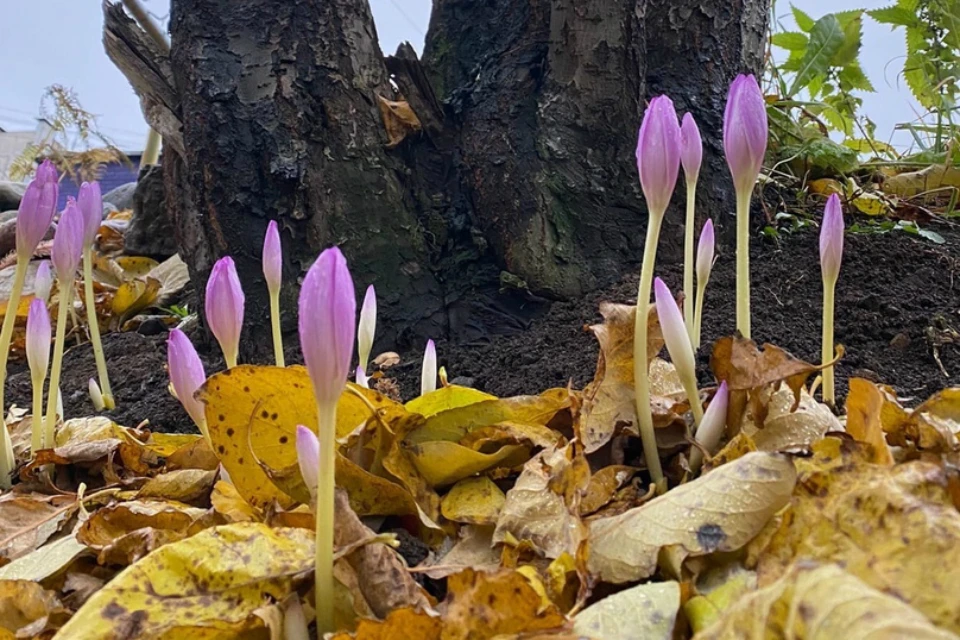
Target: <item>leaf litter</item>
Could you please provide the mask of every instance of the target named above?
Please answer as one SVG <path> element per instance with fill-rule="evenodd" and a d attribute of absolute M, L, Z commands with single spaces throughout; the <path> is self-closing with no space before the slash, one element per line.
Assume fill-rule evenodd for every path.
<path fill-rule="evenodd" d="M 727 337 L 714 345 L 714 376 L 741 396 L 728 415 L 725 446 L 694 476 L 687 466 L 694 436 L 690 408 L 671 364 L 659 357 L 663 342 L 652 324 L 650 365 L 658 443 L 671 488 L 660 496 L 650 489 L 636 428 L 632 380 L 632 307 L 606 305 L 603 324 L 591 328 L 601 348 L 596 377 L 584 390 L 552 388 L 539 395 L 502 398 L 450 384 L 404 405 L 377 391 L 350 385 L 338 404 L 335 599 L 336 638 L 593 638 L 888 637 L 949 638 L 960 632 L 960 564 L 953 560 L 960 538 L 960 390 L 947 389 L 910 410 L 890 390 L 864 380 L 852 379 L 845 415 L 840 418 L 813 397 L 806 382 L 818 369 L 775 347 Z M 0 632 L 13 637 L 75 638 L 274 637 L 296 610 L 313 624 L 313 516 L 294 450 L 296 425 L 317 428 L 312 389 L 305 369 L 243 365 L 211 376 L 197 395 L 204 403 L 211 438 L 149 432 L 100 418 L 73 419 L 58 427 L 56 446 L 29 462 L 21 446 L 19 484 L 0 499 Z M 134 261 L 120 266 L 139 277 L 159 267 Z"/>

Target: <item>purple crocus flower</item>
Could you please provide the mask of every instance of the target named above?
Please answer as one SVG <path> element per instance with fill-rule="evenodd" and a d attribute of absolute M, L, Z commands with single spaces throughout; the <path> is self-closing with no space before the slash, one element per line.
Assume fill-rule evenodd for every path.
<path fill-rule="evenodd" d="M 350 371 L 356 330 L 356 301 L 354 285 L 345 258 L 338 248 L 334 247 L 324 251 L 310 268 L 304 280 L 299 297 L 299 333 L 304 361 L 313 385 L 318 405 L 328 406 L 337 402 L 344 388 Z"/>
<path fill-rule="evenodd" d="M 278 291 L 281 285 L 282 273 L 282 247 L 277 223 L 275 220 L 271 220 L 268 225 L 264 240 L 262 256 L 263 272 L 269 291 L 272 292 Z"/>
<path fill-rule="evenodd" d="M 702 162 L 703 146 L 701 136 L 696 122 L 691 113 L 686 113 L 683 117 L 680 130 L 681 149 L 680 156 L 687 183 L 695 183 L 698 178 Z"/>
<path fill-rule="evenodd" d="M 698 283 L 705 284 L 709 279 L 714 260 L 715 246 L 715 236 L 714 227 L 711 219 L 707 219 L 702 229 L 698 245 L 696 263 L 696 271 Z"/>
<path fill-rule="evenodd" d="M 220 345 L 229 369 L 236 365 L 239 349 L 239 344 L 243 323 L 245 297 L 232 259 L 228 256 L 220 259 L 214 266 L 206 286 L 205 311 L 207 324 Z"/>
<path fill-rule="evenodd" d="M 842 259 L 844 240 L 844 224 L 840 200 L 837 194 L 833 194 L 828 198 L 825 208 L 821 226 L 820 243 L 820 257 L 822 273 L 824 279 L 836 280 L 838 276 Z"/>
<path fill-rule="evenodd" d="M 695 364 L 693 351 L 688 332 L 685 326 L 682 314 L 672 294 L 667 286 L 660 278 L 655 278 L 654 289 L 657 313 L 664 341 L 681 381 L 690 376 L 695 376 Z"/>
<path fill-rule="evenodd" d="M 80 187 L 77 198 L 77 204 L 83 216 L 84 222 L 84 247 L 87 248 L 93 245 L 102 222 L 103 206 L 99 182 L 84 182 Z"/>
<path fill-rule="evenodd" d="M 84 225 L 83 216 L 73 199 L 69 199 L 65 208 L 61 215 L 54 237 L 51 255 L 51 261 L 61 284 L 72 282 L 82 255 L 84 236 Z"/>
<path fill-rule="evenodd" d="M 35 178 L 28 186 L 18 209 L 16 235 L 17 254 L 25 259 L 30 257 L 49 229 L 55 215 L 59 192 L 56 169 L 49 160 L 45 160 L 37 170 Z"/>
<path fill-rule="evenodd" d="M 752 75 L 739 75 L 731 85 L 725 110 L 723 131 L 725 156 L 732 175 L 736 191 L 742 193 L 752 190 L 759 175 L 766 150 L 768 137 L 768 126 L 765 100 L 756 78 Z"/>
<path fill-rule="evenodd" d="M 34 377 L 42 379 L 46 373 L 49 363 L 51 344 L 51 322 L 45 301 L 39 298 L 34 298 L 31 302 L 28 313 L 25 346 L 29 367 Z"/>
<path fill-rule="evenodd" d="M 183 331 L 174 328 L 169 334 L 167 344 L 168 351 L 167 355 L 168 369 L 170 380 L 180 402 L 198 427 L 205 431 L 205 417 L 204 406 L 202 402 L 194 398 L 194 393 L 206 382 L 206 376 L 203 365 L 192 343 Z"/>
<path fill-rule="evenodd" d="M 651 101 L 645 113 L 639 133 L 636 155 L 641 185 L 651 215 L 662 216 L 668 205 L 676 184 L 680 165 L 680 126 L 672 101 L 666 96 L 658 96 Z"/>

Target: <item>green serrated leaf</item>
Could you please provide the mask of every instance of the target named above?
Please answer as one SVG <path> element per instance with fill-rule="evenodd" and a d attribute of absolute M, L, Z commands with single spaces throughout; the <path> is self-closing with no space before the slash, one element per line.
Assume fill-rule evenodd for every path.
<path fill-rule="evenodd" d="M 876 21 L 883 24 L 888 24 L 894 27 L 902 26 L 907 27 L 911 27 L 919 25 L 919 20 L 916 14 L 898 5 L 867 11 L 868 15 Z"/>
<path fill-rule="evenodd" d="M 827 74 L 831 61 L 843 45 L 845 40 L 844 33 L 836 16 L 832 14 L 827 14 L 821 18 L 814 24 L 810 34 L 810 42 L 805 52 L 801 66 L 794 80 L 788 93 L 792 96 L 809 83 L 815 76 Z"/>
<path fill-rule="evenodd" d="M 866 75 L 858 62 L 853 62 L 843 67 L 838 74 L 841 85 L 846 91 L 859 90 L 869 92 L 875 92 L 875 89 L 870 80 Z"/>
<path fill-rule="evenodd" d="M 937 108 L 938 97 L 935 93 L 934 84 L 926 68 L 926 61 L 921 53 L 912 53 L 907 56 L 904 66 L 903 73 L 905 81 L 916 99 L 924 108 L 933 109 Z"/>
<path fill-rule="evenodd" d="M 850 10 L 835 12 L 834 13 L 840 23 L 842 28 L 846 29 L 851 22 L 855 20 L 860 20 L 865 10 L 863 9 L 856 9 Z"/>
<path fill-rule="evenodd" d="M 838 21 L 843 29 L 844 35 L 844 40 L 842 45 L 831 60 L 831 65 L 841 67 L 856 62 L 862 43 L 862 11 L 843 12 L 848 15 L 846 19 L 841 19 L 838 13 L 837 15 Z"/>
<path fill-rule="evenodd" d="M 791 4 L 791 8 L 793 15 L 798 27 L 805 33 L 810 33 L 816 22 L 809 15 L 797 7 Z"/>
<path fill-rule="evenodd" d="M 798 32 L 780 32 L 771 36 L 771 44 L 790 51 L 797 51 L 802 52 L 806 49 L 808 42 L 808 38 L 805 34 Z"/>

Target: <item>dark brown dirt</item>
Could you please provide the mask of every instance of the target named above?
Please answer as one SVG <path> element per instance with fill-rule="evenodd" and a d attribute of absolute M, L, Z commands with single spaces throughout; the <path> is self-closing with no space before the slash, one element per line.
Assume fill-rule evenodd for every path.
<path fill-rule="evenodd" d="M 960 343 L 940 346 L 941 361 L 949 377 L 945 377 L 934 359 L 931 339 L 942 327 L 960 328 L 960 230 L 938 228 L 948 243 L 939 245 L 901 233 L 871 236 L 849 235 L 837 293 L 836 339 L 848 349 L 838 368 L 838 396 L 845 396 L 848 377 L 856 375 L 892 384 L 900 395 L 921 400 L 945 386 L 960 385 Z M 466 344 L 438 343 L 439 360 L 453 378 L 460 377 L 473 386 L 499 396 L 536 393 L 571 381 L 579 389 L 593 377 L 598 350 L 597 343 L 583 326 L 600 320 L 597 310 L 601 300 L 635 303 L 637 276 L 630 276 L 618 284 L 575 301 L 545 305 L 526 331 Z M 753 327 L 756 340 L 774 343 L 811 362 L 819 360 L 821 287 L 816 230 L 810 230 L 772 240 L 754 240 L 752 249 Z M 119 408 L 109 415 L 122 424 L 135 425 L 147 419 L 155 430 L 166 431 L 194 430 L 188 416 L 167 391 L 165 337 L 126 333 L 104 337 L 110 373 Z M 734 256 L 730 251 L 720 254 L 708 287 L 704 323 L 704 344 L 734 332 Z M 65 353 L 63 385 L 67 417 L 94 413 L 86 391 L 88 378 L 96 374 L 90 345 L 81 345 Z M 420 353 L 403 353 L 403 363 L 392 370 L 407 397 L 419 391 Z M 22 406 L 30 406 L 30 380 L 24 365 L 13 365 L 8 381 L 7 400 Z M 680 288 L 680 264 L 659 264 L 658 273 L 676 292 Z M 209 374 L 223 367 L 219 353 L 204 346 L 198 334 L 197 340 Z M 288 336 L 288 361 L 300 361 L 294 337 Z M 700 354 L 703 382 L 711 380 L 706 365 L 709 349 Z"/>

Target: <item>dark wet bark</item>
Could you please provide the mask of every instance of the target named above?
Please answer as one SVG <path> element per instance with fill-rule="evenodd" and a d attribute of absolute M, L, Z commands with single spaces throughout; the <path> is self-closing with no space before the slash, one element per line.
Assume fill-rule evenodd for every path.
<path fill-rule="evenodd" d="M 285 252 L 285 329 L 294 328 L 298 280 L 321 248 L 338 243 L 347 254 L 359 288 L 372 281 L 377 285 L 385 329 L 401 341 L 446 333 L 470 340 L 490 331 L 521 330 L 537 299 L 574 297 L 613 280 L 640 261 L 646 217 L 634 161 L 636 133 L 647 99 L 658 93 L 670 93 L 679 108 L 697 115 L 707 146 L 700 212 L 733 211 L 733 201 L 722 157 L 720 130 L 726 86 L 739 71 L 759 71 L 769 0 L 435 0 L 422 64 L 408 45 L 386 59 L 381 53 L 366 0 L 173 0 L 171 60 L 142 63 L 136 55 L 120 68 L 149 69 L 152 79 L 172 77 L 179 104 L 172 108 L 167 85 L 152 93 L 132 78 L 148 115 L 159 112 L 177 158 L 164 165 L 183 254 L 199 291 L 215 259 L 230 253 L 236 261 L 247 293 L 247 357 L 269 355 L 267 296 L 260 269 L 260 248 L 268 219 L 280 219 Z M 679 224 L 666 227 L 664 255 L 680 256 Z M 133 36 L 108 38 L 104 41 L 126 44 Z"/>

